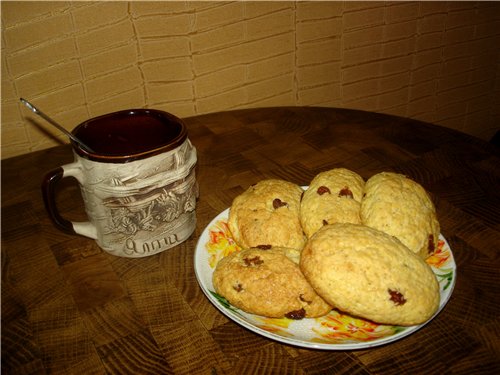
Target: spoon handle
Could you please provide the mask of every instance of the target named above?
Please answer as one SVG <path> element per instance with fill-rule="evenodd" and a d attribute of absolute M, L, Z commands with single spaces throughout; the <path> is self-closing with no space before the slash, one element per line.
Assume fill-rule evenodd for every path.
<path fill-rule="evenodd" d="M 37 108 L 32 104 L 26 100 L 20 97 L 20 101 L 28 108 L 34 113 L 38 115 L 51 124 L 67 135 L 68 137 L 78 144 L 83 148 L 90 152 L 94 152 L 92 149 L 83 143 L 76 137 L 70 132 L 68 131 L 44 113 Z"/>

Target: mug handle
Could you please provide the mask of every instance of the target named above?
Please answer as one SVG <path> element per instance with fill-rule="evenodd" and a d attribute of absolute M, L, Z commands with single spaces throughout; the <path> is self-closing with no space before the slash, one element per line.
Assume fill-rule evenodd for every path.
<path fill-rule="evenodd" d="M 57 208 L 55 194 L 57 183 L 63 178 L 73 176 L 81 183 L 82 174 L 77 162 L 70 164 L 66 164 L 51 171 L 46 174 L 42 182 L 42 194 L 46 210 L 49 216 L 57 228 L 62 231 L 69 234 L 79 234 L 93 239 L 97 239 L 97 231 L 95 226 L 90 222 L 73 222 L 66 219 L 61 216 Z"/>

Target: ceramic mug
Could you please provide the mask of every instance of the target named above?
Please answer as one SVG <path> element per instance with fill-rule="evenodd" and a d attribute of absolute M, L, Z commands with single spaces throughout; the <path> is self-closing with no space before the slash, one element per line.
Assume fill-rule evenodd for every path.
<path fill-rule="evenodd" d="M 185 240 L 193 233 L 196 223 L 195 209 L 198 190 L 195 173 L 197 159 L 196 150 L 188 138 L 186 126 L 180 119 L 164 111 L 148 109 L 136 109 L 116 112 L 87 120 L 74 129 L 73 133 L 94 152 L 88 152 L 72 141 L 74 161 L 47 173 L 42 184 L 42 191 L 47 212 L 56 226 L 67 233 L 78 234 L 94 239 L 102 249 L 114 255 L 133 258 L 153 255 L 177 245 Z M 88 218 L 87 222 L 74 222 L 64 219 L 57 209 L 55 194 L 58 181 L 71 176 L 78 180 Z"/>

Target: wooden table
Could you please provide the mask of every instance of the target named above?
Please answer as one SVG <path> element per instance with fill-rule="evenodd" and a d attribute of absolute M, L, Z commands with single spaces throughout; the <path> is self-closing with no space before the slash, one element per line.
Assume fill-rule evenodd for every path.
<path fill-rule="evenodd" d="M 500 235 L 500 151 L 492 145 L 452 130 L 412 120 L 359 111 L 323 108 L 265 108 L 210 114 L 186 119 L 190 138 L 198 151 L 198 177 L 200 194 L 197 210 L 198 228 L 188 241 L 161 254 L 141 259 L 118 258 L 103 252 L 91 239 L 59 233 L 46 215 L 40 193 L 40 183 L 45 172 L 73 160 L 68 145 L 2 160 L 2 373 L 9 374 L 149 374 L 385 374 L 500 373 Z M 194 273 L 193 255 L 198 238 L 208 223 L 250 185 L 264 178 L 281 178 L 306 186 L 317 172 L 340 166 L 354 170 L 365 178 L 381 171 L 394 171 L 407 175 L 424 185 L 435 201 L 443 234 L 449 242 L 456 260 L 458 277 L 451 299 L 441 313 L 424 327 L 406 338 L 384 346 L 354 351 L 332 351 L 309 349 L 283 344 L 247 330 L 221 314 L 202 293 Z M 59 188 L 58 203 L 61 212 L 73 220 L 85 219 L 78 187 L 74 181 L 66 178 Z"/>

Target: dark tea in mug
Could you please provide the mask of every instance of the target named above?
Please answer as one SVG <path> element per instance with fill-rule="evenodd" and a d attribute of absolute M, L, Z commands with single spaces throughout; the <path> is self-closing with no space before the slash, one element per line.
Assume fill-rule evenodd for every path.
<path fill-rule="evenodd" d="M 120 157 L 125 161 L 130 161 L 130 157 L 135 158 L 161 151 L 177 147 L 187 138 L 187 132 L 185 127 L 179 119 L 166 112 L 155 110 L 139 109 L 121 111 L 97 117 L 84 122 L 74 129 L 73 133 L 95 152 L 90 154 L 112 157 Z"/>

